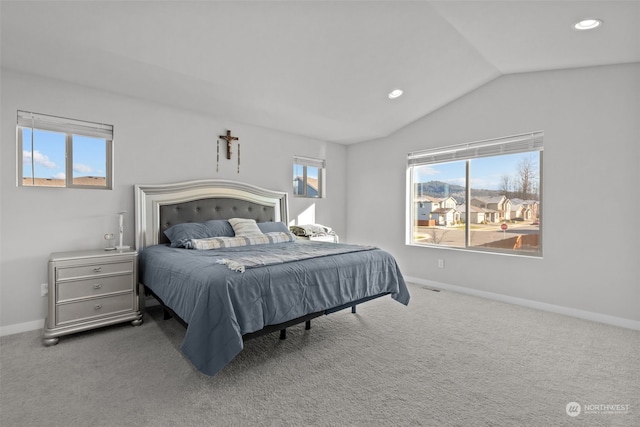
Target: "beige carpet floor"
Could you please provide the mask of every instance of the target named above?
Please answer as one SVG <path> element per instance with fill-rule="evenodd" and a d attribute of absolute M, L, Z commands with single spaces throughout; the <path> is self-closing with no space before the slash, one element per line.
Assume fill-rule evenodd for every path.
<path fill-rule="evenodd" d="M 247 342 L 244 351 L 219 374 L 210 378 L 196 371 L 178 350 L 185 330 L 174 320 L 163 321 L 160 307 L 149 308 L 143 326 L 120 325 L 65 337 L 55 347 L 42 347 L 40 330 L 0 338 L 0 426 L 525 426 L 640 426 L 640 332 L 615 327 L 450 292 L 435 292 L 410 284 L 411 302 L 407 308 L 387 297 L 360 305 L 356 315 L 347 310 L 314 320 L 310 332 L 301 325 L 290 328 L 287 341 L 279 341 L 277 333 Z M 566 408 L 572 401 L 580 405 L 580 415 L 568 416 Z"/>

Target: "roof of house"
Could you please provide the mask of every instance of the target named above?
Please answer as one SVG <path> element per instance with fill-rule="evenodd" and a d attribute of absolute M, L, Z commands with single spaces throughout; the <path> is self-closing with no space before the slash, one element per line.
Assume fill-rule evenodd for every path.
<path fill-rule="evenodd" d="M 313 178 L 307 177 L 307 185 L 317 191 L 318 189 L 318 180 L 317 178 Z M 297 176 L 293 179 L 296 180 L 303 181 L 303 177 L 299 176 Z"/>
<path fill-rule="evenodd" d="M 470 210 L 471 212 L 484 213 L 496 213 L 497 211 L 492 209 L 484 208 L 472 205 L 471 204 Z M 456 209 L 460 212 L 462 213 L 466 212 L 466 204 L 459 204 L 461 205 L 457 205 Z"/>
<path fill-rule="evenodd" d="M 451 212 L 455 211 L 458 209 L 450 208 L 439 208 L 432 211 L 432 213 L 441 214 L 447 214 Z"/>
<path fill-rule="evenodd" d="M 503 194 L 499 196 L 495 196 L 489 197 L 483 196 L 477 197 L 473 197 L 473 199 L 480 201 L 487 204 L 492 203 L 499 203 L 503 202 L 506 198 Z"/>
<path fill-rule="evenodd" d="M 438 203 L 443 201 L 447 199 L 443 198 L 439 198 L 431 196 L 425 195 L 421 195 L 423 196 L 414 197 L 414 201 L 416 202 L 420 202 L 424 203 L 425 202 Z"/>

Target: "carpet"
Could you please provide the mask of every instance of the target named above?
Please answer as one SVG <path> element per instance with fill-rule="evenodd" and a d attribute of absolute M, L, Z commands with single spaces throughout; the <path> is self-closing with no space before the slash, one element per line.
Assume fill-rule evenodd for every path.
<path fill-rule="evenodd" d="M 228 366 L 212 378 L 198 372 L 178 350 L 186 330 L 174 320 L 163 321 L 160 307 L 149 307 L 140 327 L 123 324 L 63 337 L 55 347 L 42 347 L 40 330 L 0 338 L 0 426 L 497 426 L 640 426 L 640 332 L 451 292 L 436 292 L 409 283 L 412 300 L 407 308 L 387 297 L 359 305 L 357 315 L 346 310 L 316 319 L 308 332 L 302 324 L 288 329 L 288 338 L 282 342 L 275 333 L 246 342 L 244 350 Z"/>

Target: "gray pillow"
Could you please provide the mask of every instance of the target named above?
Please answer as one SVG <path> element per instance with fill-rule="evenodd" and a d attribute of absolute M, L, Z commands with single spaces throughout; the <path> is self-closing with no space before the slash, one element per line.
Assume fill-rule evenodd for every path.
<path fill-rule="evenodd" d="M 235 233 L 230 223 L 226 220 L 209 220 L 209 221 L 198 223 L 193 222 L 177 224 L 164 231 L 164 233 L 171 242 L 171 247 L 184 247 L 184 243 L 191 239 L 200 239 L 212 237 L 234 237 Z"/>
<path fill-rule="evenodd" d="M 262 222 L 257 224 L 259 229 L 264 233 L 275 232 L 290 232 L 288 227 L 282 222 Z"/>

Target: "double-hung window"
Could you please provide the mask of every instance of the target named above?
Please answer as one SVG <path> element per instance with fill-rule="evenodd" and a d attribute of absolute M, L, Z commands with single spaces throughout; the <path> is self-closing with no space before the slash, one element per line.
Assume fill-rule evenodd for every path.
<path fill-rule="evenodd" d="M 18 186 L 70 187 L 77 188 L 111 189 L 113 185 L 112 167 L 113 147 L 113 126 L 109 125 L 23 111 L 17 111 Z"/>
<path fill-rule="evenodd" d="M 294 156 L 293 167 L 293 195 L 296 197 L 319 198 L 324 197 L 324 184 L 325 160 L 299 156 Z"/>
<path fill-rule="evenodd" d="M 408 153 L 407 160 L 407 229 L 406 240 L 409 245 L 471 249 L 481 251 L 542 256 L 541 222 L 542 206 L 542 175 L 543 131 Z"/>

